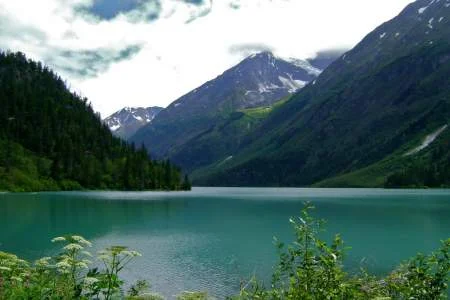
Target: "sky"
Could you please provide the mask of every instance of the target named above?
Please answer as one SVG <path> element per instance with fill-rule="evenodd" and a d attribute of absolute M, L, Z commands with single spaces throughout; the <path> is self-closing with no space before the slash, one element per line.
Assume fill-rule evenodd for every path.
<path fill-rule="evenodd" d="M 278 56 L 302 59 L 313 58 L 320 51 L 349 49 L 356 45 L 363 37 L 382 23 L 396 16 L 411 0 L 38 0 L 0 0 L 0 50 L 23 51 L 29 57 L 43 62 L 60 74 L 66 81 L 70 89 L 89 99 L 96 111 L 104 117 L 126 106 L 167 106 L 181 96 L 219 75 L 249 55 L 257 52 L 269 50 Z"/>

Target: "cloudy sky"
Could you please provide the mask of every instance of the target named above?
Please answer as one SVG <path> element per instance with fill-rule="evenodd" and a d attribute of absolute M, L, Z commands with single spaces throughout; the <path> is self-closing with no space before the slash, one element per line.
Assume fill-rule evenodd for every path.
<path fill-rule="evenodd" d="M 208 80 L 212 79 L 250 54 L 264 50 L 270 50 L 283 57 L 308 58 L 323 50 L 350 48 L 377 26 L 398 14 L 411 0 L 38 0 L 0 0 L 0 49 L 25 52 L 31 58 L 42 61 L 53 68 L 66 79 L 71 89 L 89 98 L 95 108 L 104 117 L 125 106 L 164 106 Z"/>

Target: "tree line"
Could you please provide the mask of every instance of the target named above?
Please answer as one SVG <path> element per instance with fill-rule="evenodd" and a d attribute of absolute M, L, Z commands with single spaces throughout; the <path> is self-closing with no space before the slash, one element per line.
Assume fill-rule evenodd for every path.
<path fill-rule="evenodd" d="M 70 91 L 64 81 L 47 66 L 29 59 L 22 53 L 0 52 L 0 138 L 0 189 L 36 190 L 49 189 L 76 189 L 80 188 L 97 189 L 139 190 L 159 189 L 170 190 L 191 189 L 187 177 L 183 180 L 181 170 L 169 161 L 155 161 L 150 158 L 144 146 L 137 147 L 113 136 L 108 128 L 102 121 L 99 114 L 95 113 L 88 99 Z"/>

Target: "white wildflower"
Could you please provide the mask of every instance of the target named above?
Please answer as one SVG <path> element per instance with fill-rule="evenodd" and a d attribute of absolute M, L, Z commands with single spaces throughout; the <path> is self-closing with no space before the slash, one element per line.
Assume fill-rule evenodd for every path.
<path fill-rule="evenodd" d="M 16 262 L 17 264 L 28 265 L 28 262 L 22 259 L 17 259 Z"/>
<path fill-rule="evenodd" d="M 97 278 L 91 277 L 85 277 L 84 279 L 84 283 L 86 286 L 90 286 L 98 282 L 99 280 Z"/>
<path fill-rule="evenodd" d="M 335 261 L 337 260 L 337 256 L 333 253 L 331 253 L 331 255 Z"/>
<path fill-rule="evenodd" d="M 65 250 L 71 251 L 74 250 L 83 250 L 84 248 L 84 247 L 80 245 L 75 243 L 70 243 L 72 244 L 69 244 L 62 248 Z"/>
<path fill-rule="evenodd" d="M 64 260 L 59 262 L 56 265 L 56 267 L 59 269 L 66 269 L 71 268 L 71 265 L 66 261 Z"/>
<path fill-rule="evenodd" d="M 109 256 L 106 254 L 102 254 L 98 256 L 98 258 L 99 260 L 108 261 L 110 260 L 110 256 Z"/>
<path fill-rule="evenodd" d="M 11 271 L 11 268 L 2 266 L 0 266 L 0 271 L 9 271 L 7 272 Z"/>
<path fill-rule="evenodd" d="M 84 238 L 81 236 L 74 235 L 73 237 L 72 235 L 72 239 L 79 243 L 89 247 L 93 246 L 92 245 L 92 243 L 88 241 Z"/>
<path fill-rule="evenodd" d="M 49 261 L 51 260 L 51 257 L 44 257 L 40 259 L 38 259 L 35 263 L 35 265 L 39 267 L 44 267 L 49 265 Z"/>
<path fill-rule="evenodd" d="M 53 243 L 58 242 L 66 241 L 66 238 L 64 237 L 56 237 L 51 240 Z"/>

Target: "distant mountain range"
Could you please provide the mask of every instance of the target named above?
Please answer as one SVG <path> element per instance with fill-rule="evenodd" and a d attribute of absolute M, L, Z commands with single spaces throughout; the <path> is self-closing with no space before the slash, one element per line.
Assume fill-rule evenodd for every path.
<path fill-rule="evenodd" d="M 125 107 L 104 119 L 105 124 L 107 124 L 113 134 L 126 140 L 132 136 L 138 129 L 151 122 L 156 116 L 163 108 L 161 107 Z"/>
<path fill-rule="evenodd" d="M 155 157 L 162 158 L 170 158 L 181 163 L 184 170 L 191 170 L 213 162 L 224 154 L 223 147 L 234 149 L 239 146 L 241 136 L 251 131 L 261 119 L 252 117 L 248 121 L 241 120 L 241 116 L 246 115 L 246 111 L 261 108 L 267 111 L 275 103 L 301 89 L 323 71 L 306 61 L 298 60 L 285 60 L 275 56 L 269 52 L 263 52 L 250 56 L 218 77 L 206 83 L 175 101 L 164 110 L 149 124 L 140 129 L 130 140 L 138 144 L 144 143 Z M 236 124 L 239 119 L 242 124 Z"/>

